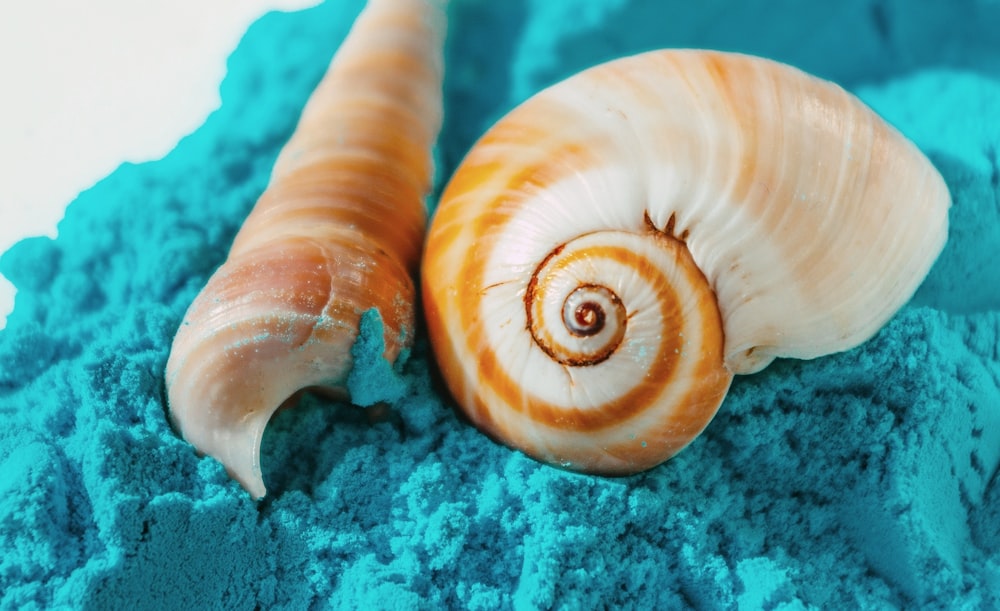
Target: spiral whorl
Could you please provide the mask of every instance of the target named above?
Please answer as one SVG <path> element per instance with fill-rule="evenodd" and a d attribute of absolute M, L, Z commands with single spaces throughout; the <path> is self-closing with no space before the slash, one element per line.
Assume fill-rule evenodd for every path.
<path fill-rule="evenodd" d="M 700 432 L 716 412 L 734 374 L 758 371 L 778 356 L 810 358 L 853 347 L 870 337 L 913 294 L 946 241 L 949 195 L 940 175 L 914 146 L 858 100 L 835 85 L 770 60 L 709 51 L 672 50 L 623 58 L 582 72 L 537 94 L 498 122 L 473 147 L 448 184 L 430 227 L 422 272 L 424 308 L 441 371 L 458 404 L 474 424 L 501 441 L 543 461 L 581 471 L 612 474 L 636 472 L 669 458 Z"/>

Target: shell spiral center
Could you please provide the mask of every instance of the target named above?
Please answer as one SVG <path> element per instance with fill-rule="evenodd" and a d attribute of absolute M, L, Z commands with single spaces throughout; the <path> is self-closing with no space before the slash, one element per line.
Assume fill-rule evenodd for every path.
<path fill-rule="evenodd" d="M 626 334 L 628 315 L 626 308 L 615 289 L 604 285 L 592 272 L 609 258 L 613 258 L 613 252 L 590 246 L 579 248 L 571 243 L 554 249 L 536 271 L 525 297 L 527 320 L 533 339 L 540 349 L 563 365 L 575 367 L 595 365 L 607 360 L 618 348 Z"/>

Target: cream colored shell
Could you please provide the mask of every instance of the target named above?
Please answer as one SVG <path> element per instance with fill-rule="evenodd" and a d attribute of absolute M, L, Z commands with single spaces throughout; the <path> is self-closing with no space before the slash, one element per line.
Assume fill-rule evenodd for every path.
<path fill-rule="evenodd" d="M 732 375 L 757 372 L 777 357 L 808 359 L 854 347 L 869 338 L 911 297 L 946 242 L 949 195 L 941 176 L 915 146 L 850 94 L 835 85 L 770 60 L 709 51 L 673 50 L 647 53 L 595 67 L 541 92 L 505 117 L 480 140 L 454 174 L 431 224 L 422 271 L 423 297 L 431 339 L 445 379 L 462 410 L 486 433 L 543 461 L 580 471 L 622 475 L 652 467 L 678 452 L 706 426 L 726 394 Z"/>
<path fill-rule="evenodd" d="M 414 339 L 414 284 L 425 230 L 425 198 L 432 180 L 431 150 L 442 120 L 441 87 L 445 20 L 443 0 L 369 0 L 302 113 L 297 129 L 278 157 L 269 184 L 236 237 L 228 257 L 189 308 L 176 335 L 166 369 L 166 384 L 171 418 L 184 437 L 200 451 L 219 459 L 234 478 L 258 499 L 266 494 L 258 455 L 264 429 L 273 412 L 303 388 L 319 388 L 342 396 L 362 313 L 375 307 L 384 322 L 385 357 L 391 361 Z"/>

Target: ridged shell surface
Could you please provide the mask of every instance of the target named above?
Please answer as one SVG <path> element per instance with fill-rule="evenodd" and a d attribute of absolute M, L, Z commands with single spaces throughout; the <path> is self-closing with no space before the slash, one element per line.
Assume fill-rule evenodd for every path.
<path fill-rule="evenodd" d="M 749 56 L 697 50 L 665 50 L 624 58 L 587 70 L 536 95 L 500 121 L 473 147 L 447 186 L 429 232 L 422 272 L 424 304 L 431 338 L 444 378 L 462 410 L 486 433 L 543 461 L 574 470 L 622 475 L 652 467 L 678 452 L 706 426 L 726 394 L 732 375 L 757 372 L 777 357 L 812 358 L 854 347 L 869 338 L 911 297 L 946 242 L 949 193 L 938 172 L 914 145 L 844 89 L 783 64 Z"/>
<path fill-rule="evenodd" d="M 384 327 L 385 357 L 391 361 L 414 339 L 414 285 L 425 229 L 425 198 L 432 180 L 431 150 L 442 121 L 441 83 L 443 70 L 444 2 L 440 0 L 371 0 L 359 17 L 303 111 L 297 129 L 277 159 L 269 185 L 242 226 L 227 259 L 191 305 L 175 337 L 166 372 L 170 416 L 179 430 L 197 449 L 218 459 L 255 498 L 265 495 L 258 450 L 266 424 L 275 410 L 301 389 L 314 387 L 343 395 L 361 315 L 372 307 L 379 311 Z"/>

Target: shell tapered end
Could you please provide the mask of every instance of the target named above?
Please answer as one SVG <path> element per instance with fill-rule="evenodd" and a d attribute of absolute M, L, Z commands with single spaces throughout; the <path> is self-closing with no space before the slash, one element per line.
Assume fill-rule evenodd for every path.
<path fill-rule="evenodd" d="M 224 427 L 214 428 L 189 429 L 185 437 L 192 445 L 217 459 L 225 467 L 228 474 L 234 479 L 257 501 L 267 495 L 260 464 L 260 448 L 265 427 L 278 406 L 271 409 L 260 410 L 247 420 Z M 212 412 L 212 406 L 207 406 L 204 411 Z M 180 426 L 175 418 L 174 425 Z"/>

